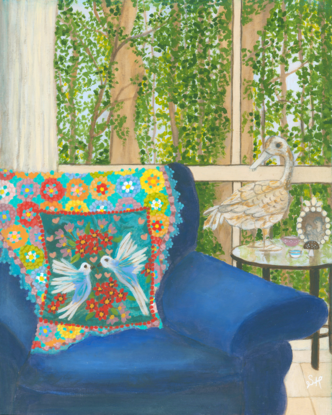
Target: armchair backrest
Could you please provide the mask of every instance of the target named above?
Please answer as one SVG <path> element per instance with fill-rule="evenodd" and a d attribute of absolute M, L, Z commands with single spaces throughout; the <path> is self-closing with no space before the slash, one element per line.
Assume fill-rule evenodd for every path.
<path fill-rule="evenodd" d="M 26 351 L 29 351 L 34 338 L 37 324 L 37 317 L 34 311 L 35 304 L 27 299 L 27 291 L 20 288 L 20 278 L 10 275 L 10 268 L 8 264 L 0 263 L 0 323 L 4 324 L 16 337 L 22 345 Z"/>
<path fill-rule="evenodd" d="M 178 224 L 179 232 L 173 239 L 173 245 L 169 252 L 169 267 L 163 278 L 160 286 L 156 294 L 156 301 L 159 314 L 163 321 L 164 315 L 162 299 L 165 284 L 169 275 L 177 264 L 187 255 L 196 249 L 197 243 L 197 235 L 199 224 L 199 203 L 193 176 L 189 168 L 179 163 L 172 163 L 168 165 L 173 171 L 173 178 L 177 181 L 176 188 L 179 193 L 179 201 L 184 205 L 181 211 L 182 223 Z"/>

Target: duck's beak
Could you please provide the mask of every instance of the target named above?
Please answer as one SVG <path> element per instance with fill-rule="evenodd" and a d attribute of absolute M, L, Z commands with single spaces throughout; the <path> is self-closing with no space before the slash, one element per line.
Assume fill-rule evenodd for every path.
<path fill-rule="evenodd" d="M 266 151 L 263 151 L 263 152 L 260 156 L 250 167 L 254 172 L 257 168 L 259 166 L 272 157 L 272 155 Z"/>

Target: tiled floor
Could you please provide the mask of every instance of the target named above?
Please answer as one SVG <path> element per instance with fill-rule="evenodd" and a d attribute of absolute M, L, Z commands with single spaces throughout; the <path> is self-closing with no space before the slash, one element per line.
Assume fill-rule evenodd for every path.
<path fill-rule="evenodd" d="M 291 342 L 293 353 L 293 362 L 285 380 L 288 399 L 288 403 L 286 415 L 332 415 L 331 383 L 332 356 L 329 352 L 328 347 L 328 338 L 323 338 L 320 342 L 320 361 L 319 370 L 317 371 L 312 368 L 310 363 L 311 359 L 311 340 L 303 340 Z M 320 386 L 318 382 L 308 387 L 308 381 L 310 385 L 317 380 L 320 380 Z"/>

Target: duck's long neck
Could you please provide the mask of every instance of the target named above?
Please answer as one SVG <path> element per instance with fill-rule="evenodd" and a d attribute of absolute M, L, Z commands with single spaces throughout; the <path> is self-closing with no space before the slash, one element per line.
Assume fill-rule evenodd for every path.
<path fill-rule="evenodd" d="M 285 166 L 283 175 L 281 179 L 282 182 L 286 183 L 286 188 L 290 187 L 291 180 L 293 172 L 294 164 L 294 158 L 292 153 L 290 149 L 288 147 L 286 156 L 284 157 L 285 161 Z"/>

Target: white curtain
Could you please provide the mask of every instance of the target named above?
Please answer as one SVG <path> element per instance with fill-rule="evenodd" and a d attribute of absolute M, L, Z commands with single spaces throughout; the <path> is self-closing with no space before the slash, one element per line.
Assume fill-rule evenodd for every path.
<path fill-rule="evenodd" d="M 46 172 L 57 168 L 56 96 L 56 90 L 54 76 L 55 23 L 57 11 L 57 0 L 0 0 L 0 168 L 4 168 L 27 172 Z"/>

